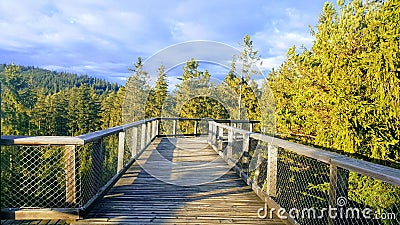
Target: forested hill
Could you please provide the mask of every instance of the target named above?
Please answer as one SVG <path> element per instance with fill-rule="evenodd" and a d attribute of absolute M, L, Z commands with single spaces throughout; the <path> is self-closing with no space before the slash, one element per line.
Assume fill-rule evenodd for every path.
<path fill-rule="evenodd" d="M 32 82 L 32 86 L 39 89 L 43 89 L 46 95 L 49 94 L 53 94 L 62 90 L 69 89 L 75 87 L 79 87 L 83 85 L 86 85 L 93 88 L 97 94 L 102 94 L 108 91 L 112 91 L 116 92 L 121 87 L 116 83 L 111 83 L 103 79 L 96 78 L 85 75 L 79 75 L 71 73 L 51 71 L 49 70 L 31 66 L 20 66 L 20 74 L 25 77 L 31 82 Z M 5 67 L 8 65 L 4 64 L 0 64 L 0 74 L 4 74 Z"/>

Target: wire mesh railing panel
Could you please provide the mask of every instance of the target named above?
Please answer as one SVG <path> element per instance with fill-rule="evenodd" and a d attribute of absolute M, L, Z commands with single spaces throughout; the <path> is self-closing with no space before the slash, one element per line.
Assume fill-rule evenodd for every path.
<path fill-rule="evenodd" d="M 355 224 L 368 224 L 391 225 L 400 224 L 400 188 L 391 184 L 373 178 L 340 168 L 338 170 L 338 177 L 336 193 L 336 199 L 335 206 L 338 210 L 338 217 L 333 218 L 334 224 L 352 225 Z"/>
<path fill-rule="evenodd" d="M 243 154 L 243 136 L 241 133 L 233 132 L 232 145 L 232 161 L 236 163 L 236 164 L 239 168 L 243 168 L 243 160 L 242 162 Z"/>
<path fill-rule="evenodd" d="M 81 194 L 78 199 L 79 199 L 79 205 L 82 206 L 88 202 L 117 172 L 118 154 L 118 136 L 114 135 L 110 135 L 98 140 L 94 142 L 89 143 L 82 147 L 82 149 L 79 153 L 79 170 L 80 186 L 79 186 Z"/>
<path fill-rule="evenodd" d="M 70 177 L 69 162 L 79 148 L 72 148 L 72 154 L 66 154 L 66 146 L 47 146 L 1 146 L 1 208 L 40 207 L 48 208 L 61 207 L 68 207 L 75 202 L 67 196 L 74 196 L 67 192 L 67 186 L 70 182 Z"/>
<path fill-rule="evenodd" d="M 321 218 L 308 218 L 308 216 L 301 216 L 301 213 L 306 209 L 314 209 L 319 212 L 324 209 L 328 209 L 330 177 L 329 179 L 330 169 L 329 165 L 314 159 L 299 155 L 293 152 L 279 148 L 278 152 L 277 175 L 277 181 L 276 186 L 277 189 L 276 196 L 271 196 L 279 205 L 288 211 L 293 210 L 297 221 L 301 224 L 308 224 L 312 225 L 327 224 L 328 222 L 326 215 Z"/>

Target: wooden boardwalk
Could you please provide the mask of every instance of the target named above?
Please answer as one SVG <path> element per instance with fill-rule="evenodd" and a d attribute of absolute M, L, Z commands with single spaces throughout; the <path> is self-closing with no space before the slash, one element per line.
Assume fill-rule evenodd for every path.
<path fill-rule="evenodd" d="M 159 138 L 154 141 L 135 164 L 130 168 L 110 191 L 90 213 L 85 218 L 74 223 L 75 224 L 185 224 L 284 224 L 280 219 L 260 219 L 257 215 L 257 210 L 265 205 L 252 191 L 227 165 L 207 144 L 206 139 L 202 137 L 197 138 Z"/>

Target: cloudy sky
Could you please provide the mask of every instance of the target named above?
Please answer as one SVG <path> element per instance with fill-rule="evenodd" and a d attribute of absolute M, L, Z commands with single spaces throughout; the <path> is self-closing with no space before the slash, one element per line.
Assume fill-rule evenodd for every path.
<path fill-rule="evenodd" d="M 324 0 L 259 0 L 255 1 L 209 0 L 168 1 L 110 0 L 34 0 L 0 0 L 0 63 L 13 63 L 23 65 L 37 66 L 51 70 L 64 71 L 100 77 L 122 84 L 130 74 L 128 70 L 140 55 L 145 60 L 160 50 L 172 45 L 187 41 L 198 40 L 208 40 L 220 42 L 239 48 L 239 44 L 246 34 L 250 35 L 263 60 L 263 70 L 267 71 L 283 62 L 287 49 L 293 45 L 310 47 L 313 41 L 308 26 L 315 26 L 324 3 Z"/>

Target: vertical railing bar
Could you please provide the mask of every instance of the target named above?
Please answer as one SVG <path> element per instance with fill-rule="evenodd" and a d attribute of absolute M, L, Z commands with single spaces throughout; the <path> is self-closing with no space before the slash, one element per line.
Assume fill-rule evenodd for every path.
<path fill-rule="evenodd" d="M 268 143 L 268 154 L 267 173 L 267 194 L 270 196 L 274 197 L 276 196 L 277 182 L 277 166 L 278 160 L 277 162 L 278 156 L 278 148 L 270 143 Z M 259 154 L 262 155 L 262 153 Z"/>
<path fill-rule="evenodd" d="M 135 157 L 137 153 L 138 137 L 138 128 L 136 127 L 132 127 L 132 141 L 131 146 L 132 144 L 131 152 L 131 156 L 134 157 Z"/>
<path fill-rule="evenodd" d="M 175 136 L 176 135 L 177 127 L 177 121 L 175 118 L 173 121 L 173 135 Z"/>
<path fill-rule="evenodd" d="M 228 138 L 227 153 L 227 158 L 228 160 L 232 159 L 233 143 L 233 136 L 234 134 L 233 129 L 228 129 Z"/>
<path fill-rule="evenodd" d="M 329 206 L 333 208 L 334 207 L 336 207 L 336 202 L 337 194 L 336 192 L 337 188 L 338 174 L 338 170 L 337 166 L 331 163 L 329 164 L 330 168 L 330 174 L 329 179 L 330 179 L 329 198 Z M 334 225 L 335 223 L 333 219 L 329 216 L 328 217 L 328 224 L 330 225 Z"/>
<path fill-rule="evenodd" d="M 125 132 L 119 132 L 118 147 L 118 160 L 117 169 L 117 173 L 121 170 L 122 170 L 124 163 L 124 159 L 125 141 Z"/>
<path fill-rule="evenodd" d="M 77 161 L 76 146 L 74 145 L 65 145 L 65 165 L 66 187 L 66 205 L 69 206 L 75 207 L 77 203 L 77 179 L 76 181 L 77 175 L 77 165 L 78 159 Z"/>
<path fill-rule="evenodd" d="M 145 148 L 146 144 L 146 123 L 143 123 L 141 127 L 141 150 L 143 150 Z"/>

